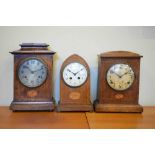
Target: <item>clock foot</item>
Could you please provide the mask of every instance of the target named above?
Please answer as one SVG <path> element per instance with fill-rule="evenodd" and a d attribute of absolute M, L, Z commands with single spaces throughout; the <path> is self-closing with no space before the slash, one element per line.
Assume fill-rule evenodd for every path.
<path fill-rule="evenodd" d="M 66 104 L 58 103 L 57 110 L 59 112 L 65 112 L 65 111 L 67 112 L 71 111 L 69 112 L 73 111 L 78 112 L 82 111 L 83 112 L 88 112 L 86 111 L 91 112 L 93 112 L 94 111 L 93 106 L 93 104 Z"/>
<path fill-rule="evenodd" d="M 54 106 L 53 102 L 19 102 L 13 101 L 10 106 L 10 110 L 15 111 L 52 111 L 54 110 Z"/>
<path fill-rule="evenodd" d="M 95 104 L 95 112 L 114 112 L 118 113 L 116 112 L 121 113 L 121 112 L 124 113 L 142 113 L 143 111 L 143 107 L 141 105 L 137 104 L 109 104 L 103 103 L 105 104 L 100 103 L 96 103 L 98 104 Z"/>

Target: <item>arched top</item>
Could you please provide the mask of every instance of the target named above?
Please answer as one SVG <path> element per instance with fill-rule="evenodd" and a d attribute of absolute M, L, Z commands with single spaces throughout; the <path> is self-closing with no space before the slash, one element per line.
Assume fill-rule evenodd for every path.
<path fill-rule="evenodd" d="M 110 57 L 108 58 L 113 57 L 117 57 L 115 58 L 124 57 L 130 58 L 134 57 L 132 58 L 137 57 L 137 58 L 144 57 L 142 56 L 137 53 L 129 51 L 108 51 L 110 52 L 105 52 L 100 54 L 100 55 L 98 56 L 107 58 Z"/>
<path fill-rule="evenodd" d="M 65 59 L 65 60 L 62 65 L 61 69 L 62 71 L 64 67 L 68 64 L 74 62 L 78 62 L 82 64 L 86 67 L 87 67 L 88 71 L 89 69 L 89 67 L 87 63 L 84 59 L 85 58 L 83 58 L 80 56 L 76 54 L 72 54 L 72 55 Z"/>

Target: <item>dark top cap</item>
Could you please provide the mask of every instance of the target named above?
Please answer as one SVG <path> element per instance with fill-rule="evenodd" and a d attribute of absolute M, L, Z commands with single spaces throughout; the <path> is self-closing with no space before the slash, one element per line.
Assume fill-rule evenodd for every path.
<path fill-rule="evenodd" d="M 124 57 L 129 58 L 138 58 L 143 57 L 137 53 L 128 51 L 108 51 L 110 52 L 105 52 L 100 54 L 100 57 L 107 58 L 112 58 L 110 57 L 117 58 L 123 58 L 121 57 L 126 58 Z"/>
<path fill-rule="evenodd" d="M 48 47 L 49 45 L 45 43 L 23 43 L 19 45 L 22 47 Z"/>

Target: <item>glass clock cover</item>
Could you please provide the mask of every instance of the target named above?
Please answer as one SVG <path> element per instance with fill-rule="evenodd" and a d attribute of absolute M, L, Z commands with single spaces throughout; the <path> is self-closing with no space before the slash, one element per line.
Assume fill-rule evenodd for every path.
<path fill-rule="evenodd" d="M 77 62 L 74 62 L 69 64 L 64 68 L 63 73 L 63 79 L 66 84 L 72 87 L 76 87 L 80 86 L 85 83 L 85 82 L 87 79 L 88 74 L 87 70 L 85 66 Z"/>
<path fill-rule="evenodd" d="M 18 72 L 18 76 L 22 84 L 28 87 L 37 87 L 43 84 L 44 80 L 45 81 L 47 77 L 47 68 L 43 61 L 39 59 L 35 58 L 31 58 L 26 60 L 20 65 Z"/>
<path fill-rule="evenodd" d="M 116 64 L 111 67 L 110 68 L 107 73 L 107 81 L 110 87 L 114 89 L 114 90 L 118 90 L 120 91 L 128 89 L 133 83 L 135 78 L 135 77 L 134 73 L 132 69 L 129 65 L 125 64 Z"/>

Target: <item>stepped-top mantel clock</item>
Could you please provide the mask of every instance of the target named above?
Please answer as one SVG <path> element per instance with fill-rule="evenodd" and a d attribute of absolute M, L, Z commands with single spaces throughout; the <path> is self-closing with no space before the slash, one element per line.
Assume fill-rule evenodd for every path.
<path fill-rule="evenodd" d="M 75 54 L 72 55 L 66 59 L 62 65 L 60 73 L 61 77 L 60 80 L 60 101 L 58 105 L 58 111 L 93 111 L 93 106 L 90 100 L 90 72 L 89 67 L 85 60 L 81 57 Z"/>
<path fill-rule="evenodd" d="M 21 49 L 11 52 L 10 53 L 14 55 L 14 98 L 11 104 L 10 109 L 14 111 L 50 111 L 54 109 L 54 105 L 53 103 L 54 101 L 52 95 L 52 74 L 53 60 L 53 56 L 55 52 L 48 50 L 48 45 L 44 43 L 24 43 L 20 45 Z"/>
<path fill-rule="evenodd" d="M 98 80 L 98 85 L 97 100 L 95 100 L 95 111 L 98 112 L 142 112 L 143 110 L 142 105 L 141 107 L 138 103 L 139 97 L 139 88 L 140 66 L 140 60 L 142 56 L 136 53 L 125 51 L 114 51 L 110 52 L 106 52 L 99 55 L 99 59 Z"/>

